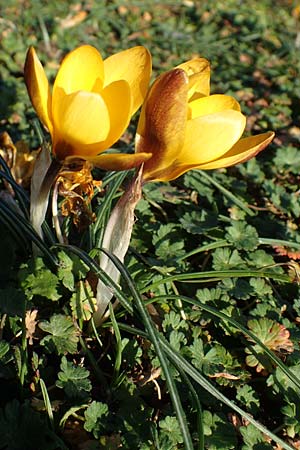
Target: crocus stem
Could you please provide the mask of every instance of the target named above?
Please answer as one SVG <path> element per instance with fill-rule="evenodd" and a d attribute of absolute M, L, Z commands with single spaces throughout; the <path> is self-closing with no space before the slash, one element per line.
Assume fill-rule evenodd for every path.
<path fill-rule="evenodd" d="M 61 244 L 65 244 L 68 243 L 66 238 L 63 234 L 61 229 L 59 216 L 58 207 L 58 185 L 59 183 L 57 179 L 54 184 L 53 190 L 52 193 L 52 219 L 58 240 Z"/>
<path fill-rule="evenodd" d="M 57 160 L 58 159 L 53 159 L 49 167 L 43 180 L 41 185 L 40 194 L 39 194 L 41 198 L 45 198 L 49 193 L 52 186 L 59 172 L 62 167 L 62 162 Z"/>
<path fill-rule="evenodd" d="M 134 212 L 136 206 L 141 197 L 142 189 L 142 168 L 133 180 L 117 203 L 112 212 L 106 227 L 102 243 L 102 247 L 119 258 L 120 261 L 123 262 L 128 249 L 135 219 Z M 93 316 L 96 326 L 102 322 L 104 312 L 113 296 L 112 290 L 99 279 L 97 287 L 97 310 Z M 100 259 L 100 266 L 110 277 L 114 282 L 119 283 L 120 273 L 108 256 L 102 253 Z"/>
<path fill-rule="evenodd" d="M 62 166 L 62 163 L 56 159 L 50 160 L 50 156 L 46 149 L 42 149 L 40 156 L 36 163 L 32 179 L 31 188 L 31 205 L 30 212 L 31 222 L 34 228 L 41 238 L 42 236 L 42 224 L 45 218 L 48 205 L 48 200 L 51 188 Z"/>

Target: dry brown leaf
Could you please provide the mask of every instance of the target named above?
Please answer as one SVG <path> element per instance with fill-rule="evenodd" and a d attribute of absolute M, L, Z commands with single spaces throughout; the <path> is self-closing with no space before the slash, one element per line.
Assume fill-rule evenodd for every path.
<path fill-rule="evenodd" d="M 152 382 L 153 382 L 156 388 L 158 399 L 161 400 L 162 396 L 160 387 L 156 379 L 160 377 L 161 373 L 161 368 L 159 367 L 160 368 L 155 368 L 151 370 L 150 374 L 146 375 L 148 376 L 141 375 L 139 379 L 139 382 L 140 386 L 145 386 L 147 383 Z"/>
<path fill-rule="evenodd" d="M 290 250 L 286 247 L 282 246 L 273 246 L 274 250 L 281 256 L 286 256 L 290 259 L 295 260 L 299 260 L 300 258 L 300 251 L 294 251 Z"/>
<path fill-rule="evenodd" d="M 218 372 L 220 373 L 210 374 L 209 377 L 212 378 L 224 378 L 232 380 L 237 380 L 241 378 L 225 372 Z"/>
<path fill-rule="evenodd" d="M 26 332 L 26 337 L 29 341 L 29 345 L 33 345 L 33 339 L 37 323 L 36 317 L 37 317 L 38 310 L 36 309 L 29 311 L 26 312 L 25 320 Z"/>
<path fill-rule="evenodd" d="M 228 416 L 229 420 L 236 429 L 239 429 L 242 425 L 241 419 L 240 418 L 237 414 L 233 413 L 229 413 Z"/>
<path fill-rule="evenodd" d="M 74 14 L 69 14 L 66 18 L 61 20 L 60 23 L 60 27 L 63 29 L 68 29 L 76 26 L 82 22 L 86 18 L 88 14 L 87 11 L 81 10 L 74 15 Z"/>
<path fill-rule="evenodd" d="M 151 22 L 152 20 L 152 15 L 149 13 L 151 12 L 145 11 L 143 15 L 143 20 L 147 22 Z"/>
<path fill-rule="evenodd" d="M 140 386 L 144 386 L 148 383 L 151 382 L 160 377 L 161 373 L 161 368 L 159 367 L 160 368 L 155 368 L 151 370 L 151 372 L 146 375 L 141 375 L 139 378 L 139 382 Z"/>
<path fill-rule="evenodd" d="M 69 166 L 65 166 L 57 180 L 59 194 L 64 197 L 61 209 L 63 216 L 71 216 L 74 223 L 79 230 L 82 231 L 94 221 L 96 217 L 89 206 L 94 194 L 94 188 L 100 188 L 102 182 L 94 180 L 91 173 L 92 166 L 89 162 L 80 160 L 74 162 Z"/>
<path fill-rule="evenodd" d="M 29 186 L 30 181 L 33 171 L 34 165 L 37 155 L 39 151 L 31 151 L 28 147 L 24 141 L 18 141 L 15 145 L 7 132 L 0 133 L 0 154 L 3 158 L 7 164 L 10 169 L 13 176 L 17 183 L 26 188 Z"/>
<path fill-rule="evenodd" d="M 128 12 L 128 8 L 126 6 L 122 5 L 119 5 L 117 9 L 119 14 L 122 16 L 126 15 Z"/>
<path fill-rule="evenodd" d="M 291 279 L 292 282 L 298 282 L 299 284 L 300 278 L 300 265 L 294 261 L 290 261 L 288 264 L 289 270 L 288 269 L 288 274 Z"/>

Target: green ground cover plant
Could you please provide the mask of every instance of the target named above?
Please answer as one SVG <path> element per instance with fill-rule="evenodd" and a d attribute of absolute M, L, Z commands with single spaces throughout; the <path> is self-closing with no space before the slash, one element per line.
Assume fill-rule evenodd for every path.
<path fill-rule="evenodd" d="M 18 450 L 57 449 L 160 449 L 259 450 L 300 448 L 300 374 L 299 351 L 300 291 L 299 179 L 300 105 L 300 10 L 298 2 L 261 0 L 245 1 L 94 1 L 41 1 L 7 0 L 0 19 L 0 176 L 1 180 L 0 203 L 0 449 Z M 275 130 L 276 135 L 271 145 L 255 158 L 237 166 L 209 171 L 193 170 L 170 182 L 153 182 L 145 184 L 142 197 L 135 210 L 135 222 L 128 252 L 123 264 L 112 254 L 108 255 L 121 274 L 120 284 L 111 279 L 99 263 L 104 232 L 112 210 L 133 177 L 133 171 L 111 172 L 96 168 L 78 195 L 84 200 L 78 204 L 69 204 L 63 195 L 59 195 L 59 208 L 62 213 L 64 242 L 59 242 L 49 210 L 43 226 L 43 240 L 30 224 L 30 182 L 33 160 L 39 148 L 50 145 L 50 138 L 39 122 L 28 97 L 23 77 L 26 50 L 32 45 L 38 53 L 49 79 L 53 80 L 63 56 L 81 44 L 94 45 L 104 57 L 139 44 L 151 50 L 153 61 L 153 78 L 198 54 L 209 60 L 212 68 L 212 93 L 233 95 L 239 102 L 247 118 L 246 136 Z M 114 296 L 105 319 L 98 326 L 93 319 L 98 279 L 108 286 Z M 130 154 L 138 119 L 138 112 L 115 147 Z M 93 194 L 89 197 L 86 188 L 93 185 Z"/>

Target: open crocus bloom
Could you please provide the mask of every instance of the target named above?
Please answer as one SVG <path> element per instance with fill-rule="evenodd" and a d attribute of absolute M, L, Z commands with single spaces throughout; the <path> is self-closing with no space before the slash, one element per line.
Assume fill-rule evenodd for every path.
<path fill-rule="evenodd" d="M 26 84 L 31 101 L 41 121 L 49 130 L 52 140 L 52 151 L 57 161 L 62 162 L 67 158 L 74 157 L 85 159 L 105 169 L 119 170 L 127 169 L 139 165 L 151 156 L 147 153 L 143 153 L 131 155 L 123 154 L 101 154 L 118 140 L 128 126 L 130 119 L 142 103 L 146 94 L 151 72 L 151 57 L 146 48 L 139 46 L 123 51 L 112 56 L 103 61 L 101 55 L 93 46 L 84 45 L 67 54 L 60 67 L 55 80 L 52 93 L 43 68 L 33 48 L 28 49 L 24 72 Z"/>
<path fill-rule="evenodd" d="M 265 148 L 273 140 L 274 132 L 269 132 L 241 139 L 246 123 L 246 118 L 241 112 L 239 103 L 232 97 L 225 95 L 209 95 L 210 70 L 208 61 L 203 58 L 196 58 L 180 65 L 176 68 L 161 75 L 154 83 L 150 89 L 142 109 L 137 131 L 136 142 L 136 154 L 150 152 L 153 156 L 145 162 L 143 177 L 144 181 L 166 181 L 174 179 L 191 169 L 212 169 L 226 167 L 246 161 Z"/>

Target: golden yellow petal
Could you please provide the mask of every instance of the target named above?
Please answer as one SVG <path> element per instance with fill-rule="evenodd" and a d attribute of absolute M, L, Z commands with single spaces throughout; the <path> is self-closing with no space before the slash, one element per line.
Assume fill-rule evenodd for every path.
<path fill-rule="evenodd" d="M 148 88 L 151 72 L 151 56 L 148 50 L 142 46 L 137 46 L 112 55 L 104 60 L 104 87 L 115 81 L 119 80 L 123 80 L 127 81 L 130 87 L 132 98 L 132 109 L 131 114 L 132 116 L 141 105 L 146 95 Z"/>
<path fill-rule="evenodd" d="M 177 67 L 182 69 L 186 72 L 189 77 L 189 91 L 188 98 L 190 99 L 194 95 L 198 96 L 196 97 L 208 96 L 210 92 L 210 66 L 209 61 L 204 58 L 195 58 L 193 59 L 181 64 Z"/>
<path fill-rule="evenodd" d="M 29 96 L 33 106 L 42 122 L 48 129 L 52 135 L 53 130 L 52 122 L 51 103 L 52 101 L 50 87 L 46 75 L 33 47 L 30 47 L 27 53 L 24 70 L 24 76 Z"/>
<path fill-rule="evenodd" d="M 126 154 L 125 154 L 120 153 L 116 154 L 102 154 L 98 156 L 92 157 L 82 157 L 92 163 L 96 166 L 103 169 L 112 171 L 127 170 L 134 168 L 139 166 L 146 161 L 152 156 L 151 153 Z"/>
<path fill-rule="evenodd" d="M 62 62 L 55 80 L 53 90 L 53 102 L 57 102 L 56 93 L 57 88 L 60 88 L 64 90 L 67 95 L 81 90 L 100 93 L 103 85 L 104 71 L 103 61 L 101 56 L 97 49 L 89 45 L 83 45 L 68 53 Z"/>
<path fill-rule="evenodd" d="M 110 130 L 106 139 L 102 142 L 100 147 L 98 147 L 98 152 L 108 149 L 119 139 L 126 129 L 130 121 L 132 106 L 132 99 L 129 84 L 125 80 L 121 80 L 110 83 L 102 92 L 101 95 L 106 104 L 108 110 L 110 122 Z"/>
<path fill-rule="evenodd" d="M 63 159 L 68 156 L 80 154 L 86 146 L 97 144 L 105 140 L 110 130 L 110 124 L 109 113 L 105 102 L 102 97 L 98 94 L 80 91 L 69 95 L 64 95 L 62 90 L 59 96 L 58 106 L 54 112 L 55 135 L 53 145 L 54 151 L 59 159 Z"/>
<path fill-rule="evenodd" d="M 232 110 L 228 110 L 221 112 L 207 115 L 196 118 L 187 122 L 185 139 L 183 148 L 177 158 L 180 162 L 188 165 L 203 164 L 216 159 L 225 154 L 240 138 L 244 130 L 246 123 L 246 117 L 239 112 Z"/>
<path fill-rule="evenodd" d="M 209 114 L 221 112 L 227 110 L 232 110 L 241 111 L 239 103 L 232 97 L 230 96 L 219 94 L 215 94 L 217 95 L 212 95 L 207 97 L 203 97 L 193 101 L 189 102 L 189 108 L 192 119 Z"/>
<path fill-rule="evenodd" d="M 151 88 L 142 109 L 137 131 L 136 146 L 136 152 L 150 152 L 154 155 L 145 165 L 145 174 L 150 174 L 167 166 L 175 159 L 183 144 L 187 119 L 187 104 L 188 78 L 184 71 L 180 69 L 175 69 L 161 75 L 155 82 Z"/>
<path fill-rule="evenodd" d="M 220 158 L 205 164 L 203 164 L 196 168 L 206 170 L 228 167 L 234 165 L 244 162 L 255 156 L 265 148 L 273 139 L 276 133 L 272 132 L 267 132 L 265 133 L 241 139 L 226 153 Z"/>

